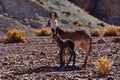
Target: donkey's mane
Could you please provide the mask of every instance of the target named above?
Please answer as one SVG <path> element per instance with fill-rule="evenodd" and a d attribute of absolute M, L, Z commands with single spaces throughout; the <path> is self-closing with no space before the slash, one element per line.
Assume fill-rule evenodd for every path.
<path fill-rule="evenodd" d="M 81 35 L 87 32 L 84 30 L 71 30 L 73 31 L 66 30 L 66 31 L 58 27 L 57 26 L 56 31 L 61 34 L 66 33 L 72 33 L 81 34 Z"/>

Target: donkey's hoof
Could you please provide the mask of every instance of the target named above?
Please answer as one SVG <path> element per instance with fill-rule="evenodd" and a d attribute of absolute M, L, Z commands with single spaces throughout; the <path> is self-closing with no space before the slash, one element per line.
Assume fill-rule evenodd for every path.
<path fill-rule="evenodd" d="M 63 66 L 59 68 L 61 69 L 59 70 L 64 71 L 65 69 L 65 67 Z"/>
<path fill-rule="evenodd" d="M 82 68 L 86 68 L 86 65 L 84 64 L 83 63 Z"/>

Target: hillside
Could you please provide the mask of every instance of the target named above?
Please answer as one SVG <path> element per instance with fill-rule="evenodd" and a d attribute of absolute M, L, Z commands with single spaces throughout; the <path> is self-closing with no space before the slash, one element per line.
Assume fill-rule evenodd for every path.
<path fill-rule="evenodd" d="M 73 21 L 78 20 L 80 20 L 84 25 L 83 29 L 84 28 L 88 29 L 93 28 L 102 28 L 102 26 L 96 24 L 102 23 L 103 22 L 94 17 L 90 15 L 86 12 L 81 9 L 73 4 L 72 5 L 69 1 L 65 0 L 60 1 L 58 0 L 52 0 L 54 1 L 50 0 L 47 0 L 45 4 L 43 5 L 42 6 L 49 11 L 56 11 L 57 12 L 59 16 L 59 20 L 62 24 L 63 25 L 68 26 L 75 27 L 75 25 L 73 25 Z M 66 12 L 69 11 L 70 13 L 70 15 L 67 15 L 63 12 L 66 11 Z M 107 25 L 105 22 L 105 27 Z M 88 24 L 91 23 L 90 25 Z"/>
<path fill-rule="evenodd" d="M 26 18 L 36 20 L 34 19 L 35 13 L 39 14 L 41 21 L 40 19 L 40 23 L 45 21 L 47 22 L 48 18 L 49 18 L 48 16 L 49 12 L 54 11 L 56 11 L 58 13 L 59 17 L 59 21 L 60 25 L 65 26 L 65 28 L 71 27 L 74 28 L 77 26 L 75 25 L 73 25 L 73 21 L 78 20 L 79 20 L 83 23 L 84 27 L 82 27 L 86 29 L 97 28 L 102 28 L 103 26 L 97 24 L 103 23 L 103 21 L 101 21 L 94 17 L 90 15 L 78 7 L 66 0 L 61 1 L 57 0 L 45 0 L 47 1 L 43 3 L 45 4 L 40 4 L 38 1 L 34 0 L 12 0 L 12 4 L 11 5 L 11 1 L 7 0 L 2 0 L 0 1 L 1 3 L 1 8 L 0 12 L 3 14 L 4 13 L 8 13 L 10 17 L 15 19 L 22 20 Z M 63 12 L 67 11 L 65 12 L 69 11 L 70 13 L 70 15 L 67 15 Z M 106 22 L 105 24 L 104 22 L 105 26 L 107 26 Z M 46 24 L 46 23 L 42 23 L 42 24 Z M 19 7 L 18 5 L 19 3 Z"/>

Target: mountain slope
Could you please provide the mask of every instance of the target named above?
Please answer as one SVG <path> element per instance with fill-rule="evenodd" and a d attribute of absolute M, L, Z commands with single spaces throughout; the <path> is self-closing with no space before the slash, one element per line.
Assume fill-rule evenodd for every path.
<path fill-rule="evenodd" d="M 63 21 L 65 23 L 62 25 L 69 26 L 73 26 L 74 28 L 73 22 L 74 20 L 78 20 L 79 19 L 84 25 L 86 29 L 95 28 L 102 28 L 102 26 L 98 25 L 98 24 L 102 22 L 103 21 L 101 21 L 94 17 L 90 15 L 86 12 L 81 9 L 73 4 L 72 5 L 69 1 L 65 0 L 60 1 L 62 0 L 47 0 L 45 4 L 44 5 L 40 5 L 49 11 L 56 11 L 59 15 L 59 20 L 62 24 Z M 68 16 L 62 12 L 64 11 L 68 11 L 72 14 L 69 16 Z M 91 23 L 90 25 L 88 24 Z"/>
<path fill-rule="evenodd" d="M 77 26 L 72 23 L 76 20 L 80 20 L 83 23 L 84 27 L 84 29 L 98 28 L 102 28 L 104 26 L 99 25 L 97 25 L 102 23 L 106 26 L 109 24 L 104 23 L 96 18 L 90 15 L 89 14 L 78 7 L 66 0 L 45 0 L 47 1 L 43 4 L 41 4 L 37 1 L 39 0 L 10 0 L 12 1 L 8 0 L 0 0 L 0 5 L 1 7 L 0 12 L 3 13 L 7 12 L 11 17 L 12 15 L 12 18 L 17 19 L 21 19 L 23 20 L 25 18 L 32 19 L 34 18 L 34 14 L 37 13 L 43 18 L 46 20 L 47 23 L 48 17 L 49 19 L 48 13 L 52 11 L 56 11 L 58 13 L 59 17 L 59 24 L 65 27 L 66 28 L 76 28 Z M 71 13 L 68 15 L 64 12 Z"/>

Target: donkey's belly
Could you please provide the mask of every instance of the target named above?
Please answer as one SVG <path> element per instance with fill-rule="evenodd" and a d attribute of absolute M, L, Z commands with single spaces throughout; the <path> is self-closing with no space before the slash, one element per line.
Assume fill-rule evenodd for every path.
<path fill-rule="evenodd" d="M 82 41 L 74 41 L 75 45 L 75 48 L 80 48 L 86 53 L 88 53 L 89 45 L 86 41 L 82 40 L 84 41 L 80 40 Z"/>

